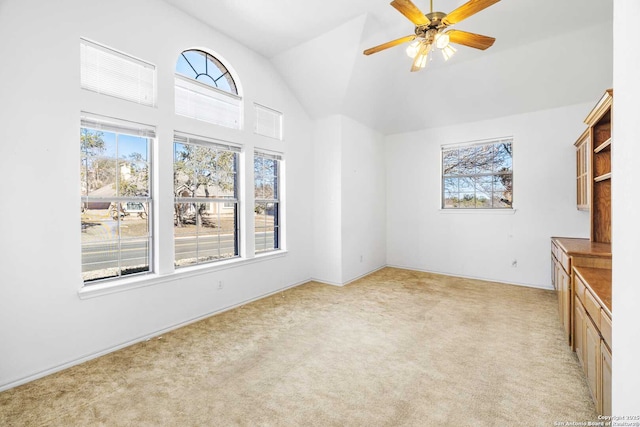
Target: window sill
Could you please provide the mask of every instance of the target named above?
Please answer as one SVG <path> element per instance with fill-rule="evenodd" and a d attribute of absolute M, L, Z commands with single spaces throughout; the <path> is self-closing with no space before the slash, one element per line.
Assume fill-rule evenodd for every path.
<path fill-rule="evenodd" d="M 477 214 L 475 215 L 483 214 L 487 214 L 491 215 L 495 214 L 500 215 L 514 215 L 518 210 L 514 208 L 510 209 L 507 208 L 503 209 L 479 209 L 471 208 L 467 209 L 463 208 L 451 209 L 447 209 L 439 208 L 439 213 L 444 214 Z"/>
<path fill-rule="evenodd" d="M 160 284 L 187 278 L 206 274 L 210 274 L 214 272 L 232 268 L 236 268 L 251 264 L 265 261 L 286 256 L 288 251 L 282 250 L 257 255 L 253 258 L 235 258 L 230 260 L 207 264 L 180 268 L 171 273 L 161 275 L 156 273 L 136 276 L 128 278 L 83 286 L 78 291 L 79 299 L 87 299 L 131 290 Z"/>

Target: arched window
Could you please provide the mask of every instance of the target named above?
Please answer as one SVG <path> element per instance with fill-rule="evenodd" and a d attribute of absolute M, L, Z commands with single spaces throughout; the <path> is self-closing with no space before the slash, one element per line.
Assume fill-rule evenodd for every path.
<path fill-rule="evenodd" d="M 230 71 L 221 61 L 211 54 L 201 50 L 192 49 L 184 51 L 180 54 L 176 63 L 175 86 L 176 113 L 185 116 L 236 129 L 241 129 L 242 98 L 238 95 L 238 87 Z"/>
<path fill-rule="evenodd" d="M 213 56 L 203 51 L 202 50 L 187 50 L 183 52 L 178 59 L 176 66 L 176 72 L 180 74 L 205 84 L 233 94 L 238 94 L 237 88 L 231 74 L 223 64 Z"/>

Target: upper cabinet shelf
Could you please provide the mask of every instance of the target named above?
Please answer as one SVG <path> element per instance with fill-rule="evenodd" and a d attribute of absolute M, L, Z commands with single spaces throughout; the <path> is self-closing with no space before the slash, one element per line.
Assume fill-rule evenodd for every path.
<path fill-rule="evenodd" d="M 612 177 L 611 162 L 612 138 L 612 109 L 613 89 L 608 89 L 585 119 L 587 128 L 574 144 L 576 148 L 577 209 L 590 211 L 591 241 L 611 244 L 611 181 Z"/>
<path fill-rule="evenodd" d="M 612 111 L 613 89 L 608 89 L 585 119 L 588 128 L 578 141 L 583 143 L 579 146 L 576 142 L 578 165 L 577 175 L 578 179 L 578 186 L 583 185 L 583 180 L 588 182 L 586 205 L 590 211 L 591 227 L 591 241 L 611 244 L 611 182 L 612 176 L 611 161 L 612 139 Z M 578 208 L 584 208 L 585 203 L 578 194 Z M 586 165 L 587 169 L 586 177 L 582 168 Z M 579 166 L 582 161 L 583 166 Z"/>
<path fill-rule="evenodd" d="M 610 148 L 611 144 L 611 137 L 610 137 L 602 143 L 595 148 L 593 152 L 598 153 L 608 148 Z"/>

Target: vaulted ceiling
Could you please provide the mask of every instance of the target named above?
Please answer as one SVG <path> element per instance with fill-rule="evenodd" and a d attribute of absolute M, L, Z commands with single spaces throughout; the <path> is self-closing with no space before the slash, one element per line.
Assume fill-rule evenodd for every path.
<path fill-rule="evenodd" d="M 268 58 L 280 72 L 309 114 L 315 118 L 336 114 L 347 115 L 385 134 L 389 134 L 486 119 L 595 100 L 612 82 L 612 2 L 603 0 L 503 0 L 454 26 L 458 29 L 496 37 L 496 43 L 485 52 L 461 46 L 455 56 L 446 63 L 436 56 L 427 68 L 417 73 L 409 73 L 411 62 L 401 45 L 370 56 L 361 54 L 364 49 L 413 33 L 413 24 L 389 5 L 389 0 L 328 0 L 309 2 L 286 0 L 164 0 Z M 466 0 L 434 0 L 434 11 L 449 12 L 463 4 Z M 429 0 L 413 0 L 424 13 L 429 11 Z"/>

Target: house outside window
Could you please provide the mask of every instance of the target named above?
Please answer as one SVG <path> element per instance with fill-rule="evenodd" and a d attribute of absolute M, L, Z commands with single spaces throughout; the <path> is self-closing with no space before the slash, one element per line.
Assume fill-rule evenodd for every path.
<path fill-rule="evenodd" d="M 501 138 L 490 140 L 442 147 L 442 209 L 511 209 L 513 205 L 513 138 Z"/>
<path fill-rule="evenodd" d="M 143 125 L 109 118 L 85 115 L 81 118 L 80 148 L 82 273 L 85 284 L 106 279 L 113 279 L 135 274 L 152 272 L 151 256 L 152 246 L 152 191 L 151 178 L 152 156 L 152 141 L 155 136 L 154 129 Z"/>

